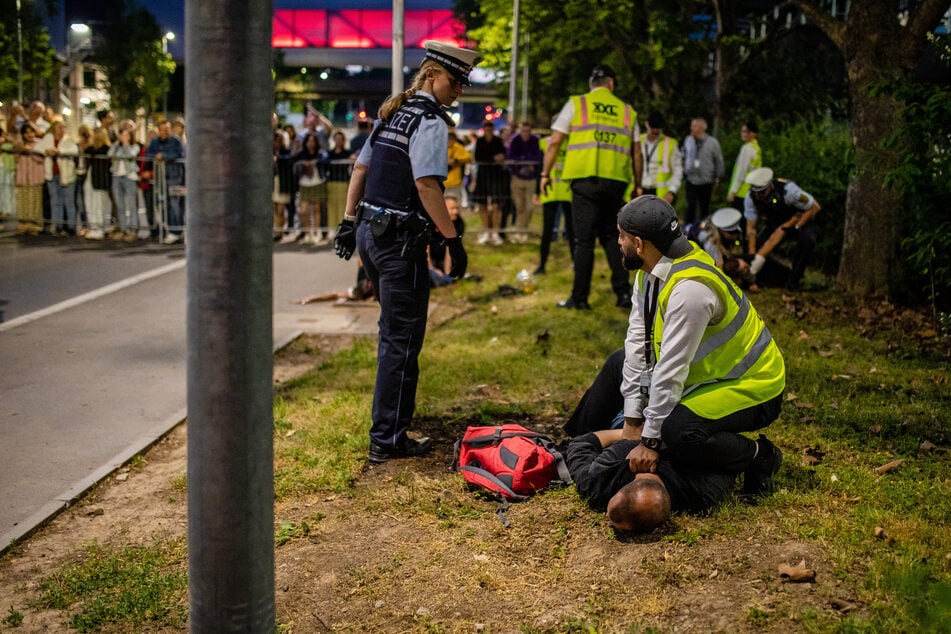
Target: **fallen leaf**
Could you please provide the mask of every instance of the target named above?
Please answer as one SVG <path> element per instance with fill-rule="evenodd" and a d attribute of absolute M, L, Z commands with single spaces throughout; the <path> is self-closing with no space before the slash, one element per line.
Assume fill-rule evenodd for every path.
<path fill-rule="evenodd" d="M 799 332 L 798 339 L 801 340 L 805 340 L 809 338 L 809 334 L 802 330 Z"/>
<path fill-rule="evenodd" d="M 804 559 L 795 566 L 791 566 L 787 564 L 780 564 L 778 568 L 778 572 L 781 577 L 787 578 L 791 581 L 796 582 L 809 582 L 814 581 L 816 575 L 815 571 L 807 568 Z"/>
<path fill-rule="evenodd" d="M 832 351 L 819 351 L 818 353 L 820 357 L 826 358 L 830 357 L 835 353 Z"/>
<path fill-rule="evenodd" d="M 927 440 L 924 440 L 919 447 L 919 451 L 925 452 L 929 452 L 934 450 L 937 448 L 934 444 Z"/>
<path fill-rule="evenodd" d="M 498 310 L 497 306 L 493 305 L 490 308 L 490 312 L 493 314 L 497 314 Z"/>
<path fill-rule="evenodd" d="M 856 609 L 857 605 L 853 603 L 846 601 L 837 599 L 833 599 L 830 603 L 833 608 L 841 613 L 846 614 Z"/>
<path fill-rule="evenodd" d="M 825 453 L 820 450 L 815 448 L 807 447 L 803 452 L 803 459 L 806 464 L 820 464 Z"/>
<path fill-rule="evenodd" d="M 810 402 L 796 402 L 795 405 L 796 407 L 806 409 L 812 409 L 814 408 L 814 404 Z"/>
<path fill-rule="evenodd" d="M 876 526 L 873 530 L 873 536 L 878 539 L 881 540 L 887 539 L 884 527 Z"/>
<path fill-rule="evenodd" d="M 834 374 L 830 376 L 833 381 L 842 380 L 851 380 L 853 376 L 846 374 Z"/>
<path fill-rule="evenodd" d="M 285 438 L 288 438 L 296 434 L 297 429 L 291 429 L 285 434 Z"/>
<path fill-rule="evenodd" d="M 880 475 L 891 471 L 901 465 L 904 461 L 904 459 L 898 459 L 877 467 L 874 469 L 875 473 Z"/>
<path fill-rule="evenodd" d="M 124 473 L 120 473 L 114 477 L 116 480 L 122 482 L 127 480 L 129 476 L 129 475 L 128 471 Z"/>
<path fill-rule="evenodd" d="M 104 515 L 104 509 L 100 507 L 90 508 L 90 509 L 86 511 L 86 516 L 92 517 L 95 516 L 100 516 Z"/>
<path fill-rule="evenodd" d="M 839 408 L 839 402 L 834 400 L 829 403 L 829 407 L 833 409 L 838 410 Z"/>
<path fill-rule="evenodd" d="M 786 396 L 786 400 L 789 401 L 793 401 L 797 399 L 798 397 L 795 393 L 789 392 Z"/>
<path fill-rule="evenodd" d="M 833 473 L 830 477 L 830 480 L 833 482 L 837 482 L 838 480 L 837 476 L 834 474 Z"/>
<path fill-rule="evenodd" d="M 715 568 L 709 576 L 710 579 L 715 578 L 718 574 L 718 570 L 716 569 Z"/>
<path fill-rule="evenodd" d="M 924 328 L 918 331 L 917 331 L 916 335 L 921 338 L 934 338 L 937 336 L 937 332 L 930 328 Z"/>
<path fill-rule="evenodd" d="M 880 434 L 882 430 L 882 426 L 878 424 L 875 424 L 870 427 L 870 431 L 874 434 Z"/>

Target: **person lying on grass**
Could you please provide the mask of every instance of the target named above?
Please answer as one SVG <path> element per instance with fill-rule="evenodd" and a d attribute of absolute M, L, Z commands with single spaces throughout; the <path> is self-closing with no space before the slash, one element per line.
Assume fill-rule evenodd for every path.
<path fill-rule="evenodd" d="M 606 512 L 610 524 L 618 530 L 633 532 L 649 532 L 668 521 L 672 512 L 705 513 L 721 501 L 733 490 L 735 475 L 697 468 L 671 457 L 666 449 L 662 449 L 655 473 L 633 473 L 630 468 L 628 454 L 639 444 L 639 440 L 623 438 L 623 429 L 610 429 L 590 432 L 569 440 L 566 462 L 579 493 L 594 510 Z"/>

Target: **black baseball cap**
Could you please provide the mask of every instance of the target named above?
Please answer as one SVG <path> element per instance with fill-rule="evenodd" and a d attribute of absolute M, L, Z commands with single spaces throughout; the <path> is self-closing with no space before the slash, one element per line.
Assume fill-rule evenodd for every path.
<path fill-rule="evenodd" d="M 598 64 L 592 69 L 589 81 L 592 80 L 604 78 L 611 78 L 617 82 L 616 76 L 614 71 L 610 66 L 603 64 Z"/>
<path fill-rule="evenodd" d="M 649 241 L 664 255 L 673 259 L 681 257 L 690 252 L 692 248 L 681 228 L 674 208 L 664 200 L 653 195 L 642 195 L 624 205 L 617 216 L 618 225 L 625 231 Z"/>

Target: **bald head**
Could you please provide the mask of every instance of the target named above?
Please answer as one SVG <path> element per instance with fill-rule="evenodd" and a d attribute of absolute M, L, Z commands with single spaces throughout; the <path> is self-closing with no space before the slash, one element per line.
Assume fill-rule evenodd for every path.
<path fill-rule="evenodd" d="M 610 499 L 607 509 L 607 516 L 612 526 L 621 531 L 636 532 L 648 532 L 670 519 L 671 505 L 669 494 L 659 478 L 651 478 L 637 478 L 623 487 Z"/>

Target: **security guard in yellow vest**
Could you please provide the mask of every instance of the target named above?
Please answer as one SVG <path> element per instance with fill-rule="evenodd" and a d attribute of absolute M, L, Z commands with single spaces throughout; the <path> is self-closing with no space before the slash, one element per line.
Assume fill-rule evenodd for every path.
<path fill-rule="evenodd" d="M 572 220 L 572 195 L 569 182 L 564 180 L 562 176 L 567 146 L 563 143 L 550 173 L 551 186 L 541 193 L 540 197 L 543 213 L 543 226 L 540 247 L 540 263 L 534 274 L 545 274 L 547 261 L 550 251 L 550 246 L 553 238 L 557 236 L 559 215 L 564 218 L 569 249 L 573 255 L 574 245 L 574 230 Z M 551 136 L 540 139 L 540 147 L 543 153 L 547 150 Z"/>
<path fill-rule="evenodd" d="M 785 384 L 785 368 L 781 352 L 746 295 L 716 267 L 711 257 L 682 234 L 674 209 L 665 201 L 647 194 L 627 203 L 617 216 L 620 246 L 626 267 L 637 272 L 625 351 L 622 386 L 625 437 L 640 438 L 640 443 L 628 456 L 632 472 L 654 472 L 662 442 L 676 456 L 697 466 L 734 474 L 744 473 L 744 493 L 754 495 L 770 494 L 775 488 L 774 478 L 782 460 L 782 452 L 762 434 L 754 441 L 739 434 L 763 429 L 779 416 Z"/>
<path fill-rule="evenodd" d="M 736 210 L 744 211 L 744 200 L 750 190 L 750 186 L 745 180 L 748 174 L 762 167 L 762 153 L 758 141 L 758 127 L 755 121 L 749 120 L 742 126 L 740 134 L 743 144 L 737 157 L 731 177 L 729 189 L 726 199 Z"/>
<path fill-rule="evenodd" d="M 664 199 L 671 205 L 683 182 L 683 163 L 678 143 L 663 133 L 665 122 L 663 115 L 657 112 L 651 112 L 647 121 L 648 130 L 641 148 L 643 160 L 643 173 L 635 195 L 652 194 Z"/>
<path fill-rule="evenodd" d="M 562 178 L 570 181 L 573 198 L 572 211 L 575 237 L 574 260 L 574 280 L 571 297 L 557 305 L 562 308 L 589 309 L 588 299 L 594 262 L 594 243 L 597 238 L 604 249 L 611 271 L 612 288 L 617 298 L 616 306 L 630 307 L 629 276 L 622 263 L 617 241 L 616 214 L 625 201 L 625 192 L 632 185 L 636 186 L 642 170 L 639 129 L 636 110 L 613 94 L 616 87 L 615 72 L 607 65 L 598 65 L 593 69 L 589 80 L 590 92 L 570 98 L 552 124 L 553 133 L 545 155 L 540 185 L 543 193 L 552 185 L 551 173 L 562 144 L 567 142 L 567 150 Z"/>

